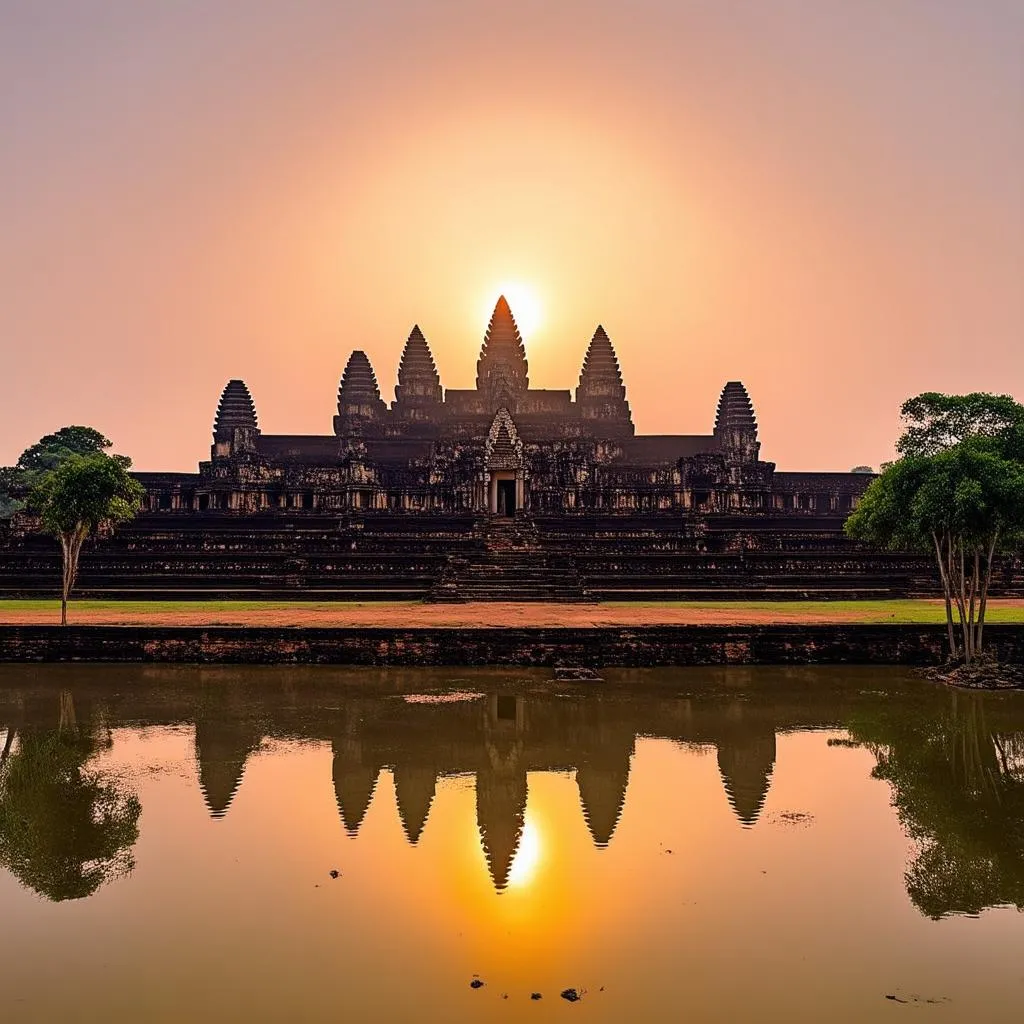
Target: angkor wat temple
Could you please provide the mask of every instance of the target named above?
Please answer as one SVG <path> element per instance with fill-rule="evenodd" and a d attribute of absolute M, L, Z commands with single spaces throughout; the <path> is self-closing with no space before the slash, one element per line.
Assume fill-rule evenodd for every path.
<path fill-rule="evenodd" d="M 721 391 L 713 430 L 705 435 L 636 435 L 616 354 L 605 330 L 598 326 L 584 356 L 577 391 L 530 388 L 526 351 L 507 301 L 500 297 L 480 348 L 475 389 L 443 389 L 428 343 L 417 325 L 408 337 L 399 365 L 394 400 L 389 408 L 382 399 L 373 368 L 363 351 L 352 352 L 341 379 L 332 435 L 269 435 L 261 432 L 252 398 L 243 380 L 231 380 L 223 391 L 214 421 L 211 457 L 195 474 L 143 474 L 151 510 L 257 512 L 282 509 L 332 513 L 421 512 L 483 515 L 762 511 L 849 512 L 867 482 L 863 474 L 777 473 L 773 463 L 760 461 L 757 425 L 751 401 L 741 382 L 728 382 Z"/>
<path fill-rule="evenodd" d="M 928 558 L 873 552 L 845 540 L 841 526 L 871 478 L 860 472 L 781 472 L 762 458 L 754 409 L 743 383 L 731 380 L 722 388 L 711 433 L 699 435 L 638 435 L 612 341 L 599 325 L 586 349 L 576 391 L 530 388 L 526 350 L 505 297 L 496 303 L 477 362 L 476 388 L 444 390 L 425 335 L 414 326 L 400 359 L 394 400 L 388 408 L 366 353 L 353 351 L 341 377 L 332 434 L 272 435 L 261 432 L 253 399 L 242 379 L 228 381 L 215 413 L 211 456 L 193 473 L 138 473 L 147 493 L 142 517 L 86 550 L 78 583 L 82 596 L 352 597 L 527 600 L 646 599 L 746 596 L 864 597 L 935 593 L 934 571 Z M 0 546 L 0 593 L 31 595 L 59 586 L 59 554 L 46 538 L 17 537 Z M 1002 590 L 1021 586 L 1018 568 L 1011 567 L 994 584 Z"/>

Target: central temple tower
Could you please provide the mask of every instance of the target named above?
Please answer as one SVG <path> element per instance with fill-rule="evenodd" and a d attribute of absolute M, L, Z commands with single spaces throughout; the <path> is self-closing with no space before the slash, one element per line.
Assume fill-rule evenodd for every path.
<path fill-rule="evenodd" d="M 503 407 L 513 408 L 529 387 L 528 366 L 523 342 L 507 301 L 502 294 L 497 301 L 486 332 L 478 362 L 476 386 L 478 391 L 486 395 L 491 410 Z"/>

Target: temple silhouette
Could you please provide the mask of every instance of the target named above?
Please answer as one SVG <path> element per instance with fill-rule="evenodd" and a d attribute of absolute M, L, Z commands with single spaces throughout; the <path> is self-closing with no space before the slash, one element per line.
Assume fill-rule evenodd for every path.
<path fill-rule="evenodd" d="M 531 388 L 525 347 L 505 296 L 498 298 L 481 346 L 474 389 L 444 389 L 425 335 L 414 325 L 400 357 L 393 403 L 383 401 L 375 372 L 364 351 L 352 351 L 341 376 L 331 436 L 273 435 L 260 431 L 254 400 L 242 379 L 228 381 L 216 409 L 210 460 L 195 474 L 142 474 L 151 510 L 256 512 L 277 509 L 363 513 L 404 511 L 491 514 L 699 510 L 849 511 L 866 484 L 863 474 L 778 474 L 773 463 L 760 461 L 757 423 L 750 398 L 741 381 L 726 382 L 719 398 L 712 431 L 705 435 L 637 435 L 619 363 L 609 335 L 599 324 L 586 349 L 575 394 L 568 390 Z"/>
<path fill-rule="evenodd" d="M 611 338 L 601 325 L 581 348 L 582 362 L 576 391 L 531 387 L 526 349 L 507 301 L 498 299 L 481 344 L 474 389 L 443 388 L 427 339 L 416 325 L 401 351 L 393 402 L 384 402 L 374 369 L 363 350 L 351 353 L 341 375 L 333 421 L 325 407 L 323 435 L 271 434 L 261 430 L 253 397 L 242 378 L 229 380 L 215 409 L 211 452 L 194 473 L 136 472 L 146 492 L 141 516 L 85 546 L 75 590 L 82 597 L 163 599 L 175 597 L 532 601 L 666 600 L 749 597 L 880 598 L 934 594 L 939 584 L 931 556 L 875 550 L 845 538 L 842 525 L 872 478 L 870 472 L 785 472 L 763 459 L 755 408 L 742 381 L 728 381 L 707 408 L 710 433 L 639 435 Z M 0 597 L 49 596 L 60 590 L 61 552 L 30 516 L 19 512 L 9 524 L 0 523 Z M 991 593 L 1024 594 L 1024 561 L 1000 559 Z"/>
<path fill-rule="evenodd" d="M 599 690 L 538 688 L 538 673 L 514 677 L 488 669 L 474 674 L 468 699 L 433 701 L 418 688 L 437 683 L 444 673 L 412 670 L 280 669 L 256 680 L 252 668 L 134 667 L 130 687 L 118 682 L 104 666 L 74 666 L 74 684 L 40 685 L 35 668 L 10 665 L 0 692 L 0 765 L 25 750 L 47 750 L 46 736 L 64 736 L 82 760 L 110 748 L 112 729 L 193 725 L 198 798 L 214 821 L 229 815 L 250 758 L 267 739 L 330 744 L 332 781 L 341 830 L 356 842 L 383 773 L 393 772 L 396 815 L 410 847 L 423 841 L 439 780 L 452 776 L 473 777 L 480 842 L 494 889 L 504 891 L 523 835 L 529 772 L 574 773 L 582 816 L 596 850 L 613 845 L 626 801 L 637 738 L 656 738 L 715 752 L 723 796 L 739 828 L 759 828 L 772 783 L 780 731 L 846 727 L 876 755 L 876 775 L 890 782 L 899 815 L 925 843 L 907 876 L 908 892 L 923 912 L 935 917 L 950 912 L 973 913 L 1002 899 L 1024 906 L 1020 753 L 1024 746 L 1024 720 L 1018 702 L 920 688 L 920 682 L 889 680 L 883 707 L 872 688 L 873 670 L 846 669 L 842 688 L 824 688 L 814 669 L 708 669 L 681 673 L 620 670 Z M 40 871 L 22 873 L 59 899 L 86 894 L 104 881 L 130 870 L 134 825 L 130 792 L 113 800 L 128 815 L 103 848 L 86 812 L 80 822 L 85 869 L 75 867 L 72 832 Z M 84 771 L 79 789 L 85 800 L 100 782 Z M 90 866 L 99 847 L 108 854 L 100 870 Z"/>
<path fill-rule="evenodd" d="M 393 402 L 386 403 L 366 352 L 352 351 L 341 374 L 333 418 L 325 407 L 323 435 L 272 434 L 261 429 L 254 399 L 242 378 L 229 380 L 215 409 L 210 455 L 191 473 L 137 472 L 146 492 L 141 516 L 85 546 L 76 587 L 80 596 L 156 599 L 200 594 L 213 598 L 428 599 L 438 601 L 569 601 L 699 599 L 745 596 L 843 598 L 900 596 L 935 591 L 935 570 L 929 557 L 871 550 L 844 537 L 842 525 L 872 477 L 862 472 L 784 472 L 763 458 L 755 409 L 743 382 L 729 380 L 707 406 L 707 434 L 639 434 L 612 339 L 601 325 L 579 343 L 581 367 L 575 390 L 532 387 L 526 349 L 508 302 L 500 297 L 484 333 L 472 389 L 444 388 L 426 336 L 415 325 L 400 352 Z M 24 516 L 0 528 L 0 596 L 50 595 L 60 585 L 60 550 Z M 1008 562 L 993 584 L 994 592 L 1024 592 L 1022 565 Z"/>

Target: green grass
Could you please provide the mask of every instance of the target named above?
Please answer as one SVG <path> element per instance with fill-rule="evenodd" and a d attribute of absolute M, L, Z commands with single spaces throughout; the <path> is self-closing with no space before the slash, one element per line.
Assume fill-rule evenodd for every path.
<path fill-rule="evenodd" d="M 622 602 L 608 603 L 603 607 L 715 609 L 773 614 L 785 618 L 800 618 L 817 615 L 841 614 L 855 616 L 863 622 L 890 622 L 914 624 L 945 623 L 945 611 L 941 599 L 890 599 L 877 600 L 798 601 L 794 600 L 766 601 L 686 601 Z M 998 599 L 991 599 L 986 614 L 986 623 L 1024 623 L 1024 604 L 1001 606 Z"/>
<path fill-rule="evenodd" d="M 615 608 L 736 612 L 740 620 L 746 612 L 758 617 L 771 616 L 783 621 L 829 618 L 838 614 L 858 622 L 918 624 L 943 623 L 945 619 L 941 600 L 793 601 L 733 601 L 702 601 L 606 602 L 595 607 L 605 614 L 614 613 Z M 136 616 L 188 613 L 212 616 L 252 612 L 280 612 L 286 617 L 289 612 L 320 611 L 343 614 L 347 609 L 413 607 L 421 602 L 403 601 L 332 602 L 328 601 L 126 601 L 73 599 L 70 605 L 73 617 L 76 613 L 105 612 Z M 0 600 L 0 623 L 6 615 L 37 612 L 59 614 L 59 602 L 55 600 Z M 1024 603 L 1003 606 L 997 601 L 989 606 L 986 620 L 991 623 L 1024 623 Z M 460 605 L 452 605 L 449 610 L 458 616 Z M 442 618 L 446 606 L 438 606 L 438 615 Z"/>

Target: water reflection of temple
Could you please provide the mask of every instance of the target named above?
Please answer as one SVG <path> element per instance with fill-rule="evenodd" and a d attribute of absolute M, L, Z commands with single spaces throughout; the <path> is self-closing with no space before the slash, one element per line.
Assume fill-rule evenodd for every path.
<path fill-rule="evenodd" d="M 626 693 L 551 694 L 493 690 L 454 701 L 409 700 L 398 694 L 345 692 L 343 697 L 303 686 L 253 689 L 240 683 L 245 674 L 228 670 L 199 670 L 191 688 L 161 686 L 159 670 L 145 670 L 156 685 L 135 684 L 131 693 L 83 688 L 76 705 L 79 720 L 103 720 L 106 728 L 121 724 L 193 723 L 199 787 L 212 818 L 227 814 L 251 757 L 266 736 L 329 741 L 332 751 L 332 780 L 340 820 L 348 836 L 357 837 L 384 769 L 393 771 L 398 816 L 409 844 L 417 844 L 427 824 L 440 777 L 471 774 L 475 779 L 477 822 L 483 848 L 496 888 L 504 888 L 523 833 L 529 771 L 574 772 L 582 815 L 596 848 L 611 843 L 623 810 L 637 735 L 715 747 L 725 794 L 739 822 L 746 828 L 755 824 L 768 791 L 775 758 L 775 715 L 771 706 L 756 705 L 728 692 L 711 701 L 668 698 L 638 701 Z M 19 719 L 50 723 L 69 713 L 51 697 L 32 692 L 16 702 Z"/>
<path fill-rule="evenodd" d="M 6 666 L 0 688 L 0 761 L 6 762 L 50 734 L 66 738 L 81 762 L 110 747 L 112 730 L 124 726 L 192 726 L 199 788 L 209 814 L 216 820 L 228 814 L 250 759 L 267 739 L 330 743 L 332 781 L 341 823 L 349 836 L 358 836 L 383 771 L 393 772 L 397 814 L 408 843 L 416 846 L 429 822 L 439 778 L 455 775 L 474 777 L 480 841 L 496 888 L 505 887 L 523 837 L 529 772 L 574 772 L 581 815 L 597 849 L 612 843 L 623 812 L 637 737 L 655 737 L 714 751 L 725 797 L 741 827 L 757 827 L 772 783 L 778 731 L 845 727 L 876 756 L 875 774 L 891 785 L 895 807 L 922 850 L 907 873 L 908 894 L 924 914 L 972 913 L 1001 901 L 1024 906 L 1024 703 L 1014 695 L 958 695 L 887 676 L 882 696 L 875 680 L 844 669 L 844 684 L 825 683 L 817 670 L 699 670 L 688 674 L 614 673 L 607 687 L 557 687 L 546 674 L 481 672 L 458 684 L 475 689 L 458 700 L 422 699 L 412 687 L 436 693 L 451 680 L 442 672 L 360 670 L 53 667 Z M 95 850 L 105 851 L 104 874 L 49 873 L 50 884 L 25 882 L 54 898 L 69 898 L 128 868 L 135 829 L 130 794 L 104 793 L 124 810 L 114 832 L 97 834 L 88 813 L 89 779 L 82 777 L 79 826 L 36 860 L 46 869 L 75 862 L 76 848 L 83 865 L 98 863 Z M 25 792 L 18 813 L 45 819 L 46 807 L 32 808 Z"/>

